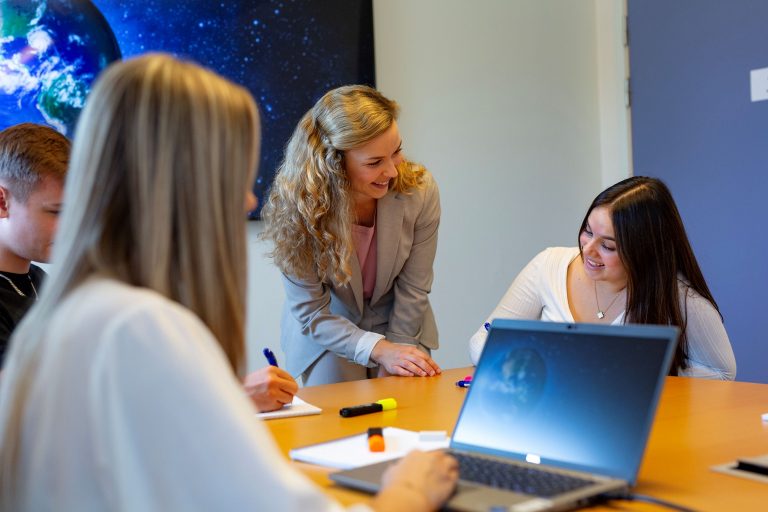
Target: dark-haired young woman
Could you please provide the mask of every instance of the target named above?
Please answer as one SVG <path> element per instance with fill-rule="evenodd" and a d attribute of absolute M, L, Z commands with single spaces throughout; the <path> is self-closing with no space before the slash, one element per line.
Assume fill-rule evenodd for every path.
<path fill-rule="evenodd" d="M 516 278 L 489 318 L 541 319 L 550 321 L 622 324 L 626 323 L 676 325 L 682 330 L 671 371 L 672 375 L 728 380 L 734 380 L 736 373 L 736 362 L 718 307 L 707 285 L 691 248 L 680 216 L 669 189 L 657 178 L 633 177 L 615 184 L 598 195 L 589 208 L 580 228 L 579 247 L 569 248 L 558 247 L 545 249 L 533 259 Z M 485 342 L 486 330 L 482 326 L 469 341 L 471 360 L 476 364 Z"/>

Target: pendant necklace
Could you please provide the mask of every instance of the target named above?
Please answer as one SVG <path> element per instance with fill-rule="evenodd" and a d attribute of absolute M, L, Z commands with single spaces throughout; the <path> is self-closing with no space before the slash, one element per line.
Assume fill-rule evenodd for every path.
<path fill-rule="evenodd" d="M 625 289 L 624 287 L 619 291 L 610 303 L 604 310 L 600 308 L 597 291 L 596 281 L 593 281 L 594 285 L 595 300 L 597 307 L 597 311 L 596 315 L 598 319 L 603 319 L 608 311 L 613 305 Z"/>
<path fill-rule="evenodd" d="M 20 290 L 16 285 L 11 278 L 0 272 L 0 276 L 7 281 L 18 295 L 22 297 L 27 297 L 27 295 Z M 37 300 L 38 296 L 36 288 L 29 274 L 27 274 L 32 290 L 34 294 L 34 299 Z"/>

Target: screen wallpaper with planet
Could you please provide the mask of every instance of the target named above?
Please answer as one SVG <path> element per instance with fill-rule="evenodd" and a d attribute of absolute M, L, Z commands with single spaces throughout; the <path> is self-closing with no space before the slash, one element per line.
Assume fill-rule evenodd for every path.
<path fill-rule="evenodd" d="M 301 115 L 328 89 L 350 83 L 374 84 L 372 1 L 353 0 L 188 0 L 181 2 L 162 0 L 0 0 L 0 129 L 21 122 L 35 122 L 48 124 L 71 137 L 91 84 L 101 70 L 114 60 L 153 51 L 165 51 L 198 62 L 247 87 L 259 103 L 262 120 L 262 153 L 258 178 L 253 187 L 261 203 L 281 158 L 284 146 Z M 258 219 L 258 209 L 250 215 Z"/>

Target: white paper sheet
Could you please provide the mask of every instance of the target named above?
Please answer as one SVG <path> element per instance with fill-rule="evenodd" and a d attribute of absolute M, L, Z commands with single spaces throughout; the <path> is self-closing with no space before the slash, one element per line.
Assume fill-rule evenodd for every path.
<path fill-rule="evenodd" d="M 448 436 L 441 440 L 420 441 L 419 432 L 411 431 L 387 426 L 383 431 L 385 446 L 385 452 L 371 452 L 368 445 L 367 433 L 351 436 L 327 442 L 294 449 L 289 452 L 290 459 L 333 468 L 348 469 L 402 457 L 412 450 L 417 449 L 424 451 L 446 448 L 449 443 Z"/>
<path fill-rule="evenodd" d="M 263 420 L 301 416 L 320 414 L 322 409 L 308 403 L 295 395 L 291 404 L 287 404 L 282 408 L 275 411 L 256 413 L 256 416 Z"/>

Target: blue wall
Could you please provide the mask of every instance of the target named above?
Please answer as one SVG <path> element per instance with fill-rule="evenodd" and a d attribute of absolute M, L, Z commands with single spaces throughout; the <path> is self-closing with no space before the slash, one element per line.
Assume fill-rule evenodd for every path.
<path fill-rule="evenodd" d="M 629 0 L 629 10 L 634 174 L 660 177 L 669 185 L 677 201 L 698 259 L 723 315 L 736 355 L 739 381 L 768 382 L 768 233 L 766 208 L 768 193 L 768 101 L 750 102 L 749 74 L 751 69 L 768 67 L 768 2 L 764 0 Z"/>

